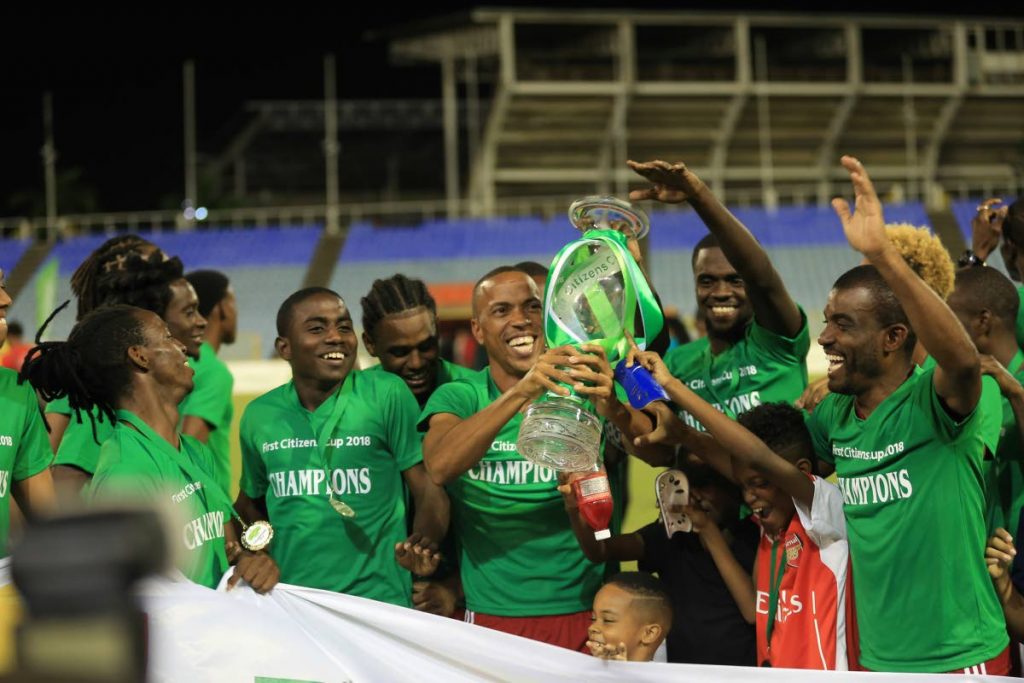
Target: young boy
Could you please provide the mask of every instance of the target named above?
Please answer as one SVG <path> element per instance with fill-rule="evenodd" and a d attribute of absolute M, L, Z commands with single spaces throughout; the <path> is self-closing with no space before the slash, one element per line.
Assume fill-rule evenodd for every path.
<path fill-rule="evenodd" d="M 612 577 L 596 594 L 593 605 L 592 623 L 588 630 L 587 646 L 596 658 L 628 661 L 652 661 L 655 653 L 671 629 L 673 617 L 673 611 L 670 598 L 660 581 L 646 572 L 622 572 Z"/>
<path fill-rule="evenodd" d="M 657 353 L 633 351 L 636 359 L 664 386 L 671 399 L 705 426 L 711 437 L 685 427 L 670 410 L 659 410 L 658 429 L 638 442 L 677 441 L 741 484 L 745 500 L 762 530 L 753 583 L 736 561 L 714 522 L 693 505 L 687 510 L 747 621 L 756 623 L 758 666 L 842 670 L 849 667 L 847 647 L 847 584 L 849 557 L 841 491 L 833 485 L 812 475 L 813 447 L 801 413 L 787 404 L 763 404 L 740 416 L 738 424 L 706 402 L 670 374 Z"/>
<path fill-rule="evenodd" d="M 605 541 L 598 541 L 577 510 L 575 497 L 569 485 L 563 482 L 559 487 L 577 540 L 587 558 L 593 562 L 637 561 L 641 570 L 657 573 L 669 596 L 677 621 L 687 627 L 673 630 L 667 638 L 667 660 L 674 663 L 751 666 L 755 664 L 756 643 L 753 629 L 744 618 L 713 560 L 696 534 L 678 533 L 669 538 L 662 523 L 656 521 L 632 533 L 616 535 Z M 740 498 L 738 489 L 713 469 L 699 462 L 683 467 L 689 480 L 692 500 L 700 500 L 707 516 L 715 520 L 741 571 L 748 576 L 752 570 L 760 532 L 754 523 L 739 516 Z"/>

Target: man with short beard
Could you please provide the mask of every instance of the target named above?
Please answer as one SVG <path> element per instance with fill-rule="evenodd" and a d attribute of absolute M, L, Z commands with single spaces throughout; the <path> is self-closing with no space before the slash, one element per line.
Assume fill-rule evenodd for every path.
<path fill-rule="evenodd" d="M 825 311 L 826 325 L 818 340 L 828 357 L 829 394 L 807 421 L 817 456 L 834 465 L 844 499 L 863 667 L 878 671 L 936 673 L 940 672 L 1009 674 L 1008 640 L 1001 610 L 985 568 L 984 488 L 981 476 L 982 455 L 981 366 L 976 348 L 948 305 L 913 272 L 886 235 L 881 205 L 864 167 L 853 157 L 842 157 L 856 193 L 856 212 L 842 199 L 832 201 L 850 245 L 870 262 L 852 269 L 835 281 Z M 937 364 L 928 370 L 913 365 L 912 354 L 917 336 Z"/>
<path fill-rule="evenodd" d="M 554 471 L 524 460 L 516 448 L 523 410 L 548 389 L 565 396 L 564 383 L 594 402 L 597 413 L 620 428 L 629 440 L 650 430 L 649 419 L 624 407 L 614 396 L 610 366 L 599 346 L 586 344 L 577 349 L 566 346 L 544 352 L 541 304 L 536 284 L 528 275 L 510 266 L 490 271 L 474 286 L 472 328 L 475 338 L 487 351 L 489 365 L 469 378 L 441 385 L 431 396 L 421 416 L 420 429 L 428 431 L 423 441 L 424 462 L 435 483 L 446 485 L 453 506 L 453 530 L 461 549 L 460 566 L 469 622 L 570 649 L 585 651 L 591 602 L 601 583 L 602 566 L 586 560 L 566 518 Z"/>
<path fill-rule="evenodd" d="M 732 418 L 765 402 L 794 402 L 807 386 L 806 356 L 810 343 L 806 316 L 792 299 L 762 246 L 744 225 L 724 207 L 700 178 L 682 163 L 670 164 L 664 161 L 630 162 L 630 167 L 652 183 L 650 188 L 631 192 L 630 200 L 654 199 L 668 203 L 689 202 L 711 232 L 694 246 L 692 261 L 698 308 L 706 320 L 707 337 L 672 349 L 664 358 L 669 371 L 705 400 Z M 690 427 L 704 428 L 685 410 L 680 416 Z"/>

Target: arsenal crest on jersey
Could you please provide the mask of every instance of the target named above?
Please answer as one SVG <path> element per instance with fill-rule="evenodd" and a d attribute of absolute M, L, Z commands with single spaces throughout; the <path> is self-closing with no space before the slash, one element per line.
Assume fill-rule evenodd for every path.
<path fill-rule="evenodd" d="M 786 563 L 788 567 L 797 568 L 800 555 L 803 549 L 803 545 L 802 541 L 798 535 L 794 533 L 787 536 L 784 543 L 786 558 Z"/>

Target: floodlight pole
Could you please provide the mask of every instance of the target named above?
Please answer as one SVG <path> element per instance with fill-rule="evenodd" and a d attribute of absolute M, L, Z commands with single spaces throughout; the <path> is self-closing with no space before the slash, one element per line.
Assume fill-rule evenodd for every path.
<path fill-rule="evenodd" d="M 57 235 L 57 208 L 56 161 L 57 156 L 54 142 L 52 93 L 46 92 L 43 97 L 44 144 L 42 152 L 44 171 L 46 214 L 46 238 L 48 242 L 55 242 Z"/>
<path fill-rule="evenodd" d="M 324 56 L 324 87 L 325 135 L 324 140 L 326 200 L 326 234 L 331 235 L 340 235 L 339 185 L 338 103 L 337 98 L 335 55 L 329 54 Z"/>
<path fill-rule="evenodd" d="M 183 66 L 184 140 L 185 192 L 184 209 L 190 208 L 194 209 L 199 205 L 197 185 L 196 162 L 196 117 L 195 94 L 195 72 L 194 61 L 186 60 Z M 185 225 L 191 227 L 194 223 L 194 219 L 186 218 Z"/>

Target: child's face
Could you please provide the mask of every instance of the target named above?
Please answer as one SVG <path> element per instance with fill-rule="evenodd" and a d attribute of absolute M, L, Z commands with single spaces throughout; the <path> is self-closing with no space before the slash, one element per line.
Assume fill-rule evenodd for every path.
<path fill-rule="evenodd" d="M 767 535 L 774 536 L 787 528 L 795 511 L 792 498 L 765 478 L 759 471 L 751 467 L 737 465 L 734 473 L 742 488 L 744 500 L 754 513 L 754 517 L 761 525 Z"/>
<path fill-rule="evenodd" d="M 593 605 L 592 622 L 588 630 L 589 639 L 600 643 L 616 646 L 623 642 L 626 646 L 627 659 L 633 661 L 635 649 L 640 643 L 644 625 L 631 608 L 632 596 L 621 588 L 613 584 L 607 584 L 600 589 L 594 599 Z"/>

